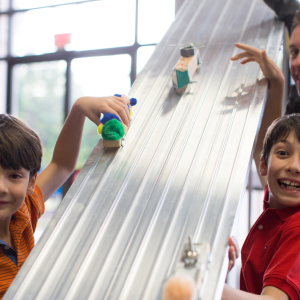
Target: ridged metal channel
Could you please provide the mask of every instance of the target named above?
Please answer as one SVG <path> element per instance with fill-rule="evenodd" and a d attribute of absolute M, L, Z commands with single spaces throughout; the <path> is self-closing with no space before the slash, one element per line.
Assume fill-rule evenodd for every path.
<path fill-rule="evenodd" d="M 260 0 L 186 0 L 172 25 L 132 87 L 129 95 L 138 98 L 138 104 L 133 110 L 133 120 L 123 148 L 116 150 L 103 150 L 101 139 L 95 148 L 37 244 L 3 299 L 73 299 L 149 300 L 161 298 L 163 284 L 172 273 L 188 236 L 193 235 L 195 242 L 205 242 L 211 244 L 211 252 L 209 268 L 200 296 L 204 300 L 220 299 L 226 273 L 227 240 L 233 230 L 235 217 L 245 190 L 249 164 L 262 114 L 267 85 L 257 64 L 253 63 L 243 66 L 229 59 L 237 53 L 234 43 L 239 41 L 266 50 L 275 61 L 283 35 L 283 25 L 274 19 L 274 13 Z M 192 85 L 191 92 L 178 97 L 172 88 L 171 71 L 180 56 L 178 48 L 192 42 L 197 46 L 204 45 L 201 49 L 202 66 L 200 71 L 192 79 L 198 82 Z"/>

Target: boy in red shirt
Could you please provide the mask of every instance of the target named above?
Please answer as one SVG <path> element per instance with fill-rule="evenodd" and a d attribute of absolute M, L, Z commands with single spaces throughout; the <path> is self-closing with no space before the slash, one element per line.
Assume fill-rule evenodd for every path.
<path fill-rule="evenodd" d="M 67 118 L 55 145 L 52 161 L 37 177 L 37 173 L 41 167 L 42 151 L 41 140 L 33 130 L 22 121 L 10 115 L 0 114 L 0 249 L 0 299 L 1 299 L 32 249 L 34 245 L 34 233 L 38 218 L 44 213 L 44 202 L 65 182 L 75 169 L 79 153 L 84 122 L 86 116 L 98 126 L 101 113 L 112 113 L 118 116 L 126 126 L 130 126 L 130 118 L 127 105 L 128 98 L 124 96 L 118 97 L 82 97 L 75 102 Z"/>
<path fill-rule="evenodd" d="M 244 59 L 242 63 L 253 61 L 259 63 L 262 70 L 269 83 L 269 87 L 266 106 L 262 126 L 260 131 L 254 156 L 262 185 L 265 186 L 264 211 L 251 229 L 242 248 L 242 267 L 240 281 L 240 290 L 236 290 L 225 284 L 222 297 L 223 300 L 261 299 L 270 300 L 293 300 L 300 299 L 300 169 L 300 114 L 293 114 L 276 119 L 265 133 L 267 127 L 278 115 L 282 103 L 278 97 L 282 95 L 283 86 L 282 75 L 280 71 L 272 61 L 266 56 L 265 52 L 245 45 L 236 44 L 238 48 L 246 51 L 235 56 L 232 60 Z M 298 11 L 295 15 L 289 49 L 290 53 L 290 72 L 300 95 L 300 12 Z M 231 269 L 238 254 L 238 247 L 234 238 L 229 238 L 229 269 Z M 271 89 L 277 89 L 277 97 Z"/>

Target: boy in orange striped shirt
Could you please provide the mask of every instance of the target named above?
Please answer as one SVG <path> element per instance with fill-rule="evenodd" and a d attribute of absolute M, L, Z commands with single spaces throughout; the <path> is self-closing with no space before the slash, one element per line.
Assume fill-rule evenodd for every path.
<path fill-rule="evenodd" d="M 37 177 L 37 173 L 41 167 L 42 151 L 41 140 L 33 130 L 22 121 L 10 115 L 0 114 L 0 249 L 0 299 L 1 299 L 34 246 L 34 233 L 38 218 L 44 213 L 44 202 L 65 182 L 75 169 L 79 153 L 84 122 L 86 116 L 98 126 L 101 113 L 112 113 L 118 116 L 126 126 L 130 126 L 130 118 L 127 106 L 127 96 L 114 97 L 83 97 L 78 99 L 73 106 L 58 138 L 54 149 L 52 161 Z"/>

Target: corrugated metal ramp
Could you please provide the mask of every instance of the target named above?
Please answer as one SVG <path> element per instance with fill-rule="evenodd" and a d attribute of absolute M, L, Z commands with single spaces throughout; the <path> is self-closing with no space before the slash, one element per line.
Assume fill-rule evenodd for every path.
<path fill-rule="evenodd" d="M 242 65 L 229 59 L 237 52 L 233 44 L 238 41 L 261 48 L 267 48 L 268 54 L 275 60 L 282 38 L 284 25 L 274 20 L 274 15 L 264 4 L 262 0 L 186 0 L 176 19 L 132 87 L 130 95 L 138 99 L 138 104 L 134 109 L 133 122 L 125 141 L 125 146 L 119 150 L 104 150 L 100 140 L 39 241 L 3 299 L 104 299 L 141 300 L 160 299 L 163 283 L 172 273 L 188 236 L 193 234 L 195 242 L 208 242 L 211 247 L 210 266 L 201 293 L 201 299 L 207 300 L 220 298 L 226 272 L 227 240 L 232 231 L 235 216 L 246 185 L 246 179 L 253 146 L 260 121 L 267 84 L 264 80 L 257 64 Z M 201 52 L 202 62 L 201 71 L 194 76 L 195 83 L 190 93 L 178 97 L 172 88 L 171 71 L 180 56 L 178 48 L 192 42 L 198 46 L 203 45 Z"/>

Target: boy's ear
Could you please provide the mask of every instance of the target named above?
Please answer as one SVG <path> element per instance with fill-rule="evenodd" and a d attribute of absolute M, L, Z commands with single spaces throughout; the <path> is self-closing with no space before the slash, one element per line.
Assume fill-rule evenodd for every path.
<path fill-rule="evenodd" d="M 31 178 L 29 181 L 29 182 L 26 194 L 27 196 L 31 196 L 33 194 L 35 187 L 37 175 L 37 173 L 35 173 Z"/>
<path fill-rule="evenodd" d="M 261 176 L 266 176 L 267 174 L 267 167 L 264 160 L 263 155 L 261 155 L 260 160 L 259 171 Z"/>

